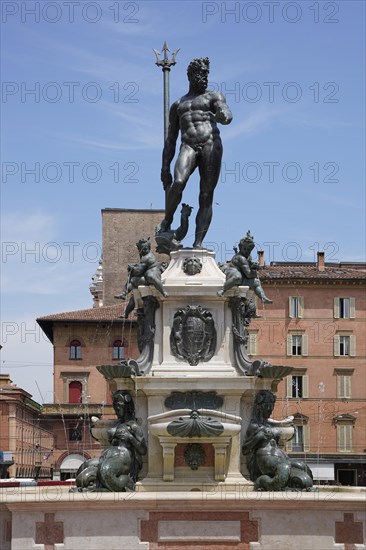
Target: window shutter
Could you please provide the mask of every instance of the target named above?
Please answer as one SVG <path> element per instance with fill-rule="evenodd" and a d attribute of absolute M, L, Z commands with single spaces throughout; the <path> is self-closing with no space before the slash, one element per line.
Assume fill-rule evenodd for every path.
<path fill-rule="evenodd" d="M 257 355 L 258 352 L 257 347 L 258 337 L 258 333 L 253 333 L 253 347 L 254 345 L 253 355 Z"/>
<path fill-rule="evenodd" d="M 340 302 L 339 297 L 335 297 L 334 300 L 334 318 L 338 319 L 340 316 Z"/>
<path fill-rule="evenodd" d="M 355 317 L 355 299 L 354 297 L 350 297 L 350 318 L 354 319 Z"/>
<path fill-rule="evenodd" d="M 346 450 L 351 452 L 353 447 L 352 437 L 353 433 L 353 426 L 351 425 L 347 425 L 345 426 L 346 430 Z"/>
<path fill-rule="evenodd" d="M 302 397 L 305 398 L 309 397 L 309 379 L 308 375 L 303 375 L 302 378 Z"/>
<path fill-rule="evenodd" d="M 287 335 L 287 354 L 288 356 L 292 356 L 292 335 Z"/>
<path fill-rule="evenodd" d="M 257 353 L 257 333 L 251 332 L 253 333 L 249 333 L 248 342 L 248 354 L 251 355 L 256 355 Z"/>
<path fill-rule="evenodd" d="M 343 375 L 344 381 L 344 397 L 347 398 L 351 398 L 351 376 L 347 375 L 345 375 L 344 377 Z"/>
<path fill-rule="evenodd" d="M 303 428 L 303 438 L 304 452 L 309 452 L 310 450 L 310 430 L 309 425 L 304 425 Z"/>
<path fill-rule="evenodd" d="M 340 356 L 340 337 L 339 335 L 335 335 L 333 339 L 334 349 L 334 356 L 336 357 Z"/>
<path fill-rule="evenodd" d="M 337 378 L 337 397 L 340 398 L 350 398 L 351 396 L 351 376 L 349 375 L 338 375 Z"/>
<path fill-rule="evenodd" d="M 351 335 L 350 338 L 350 353 L 349 355 L 353 357 L 356 356 L 356 337 L 355 335 Z"/>
<path fill-rule="evenodd" d="M 298 310 L 298 314 L 299 318 L 303 318 L 304 302 L 304 297 L 299 297 L 298 300 L 299 305 Z"/>
<path fill-rule="evenodd" d="M 293 318 L 292 309 L 292 296 L 290 296 L 289 299 L 289 317 L 292 318 Z"/>
<path fill-rule="evenodd" d="M 301 351 L 301 355 L 303 356 L 307 356 L 308 354 L 308 335 L 304 334 L 302 335 L 302 339 L 301 346 L 302 344 Z"/>
<path fill-rule="evenodd" d="M 344 451 L 345 442 L 344 431 L 344 426 L 342 425 L 338 425 L 337 428 L 337 447 L 338 451 Z"/>
<path fill-rule="evenodd" d="M 352 429 L 353 429 L 352 425 L 347 424 L 337 425 L 337 446 L 339 451 L 348 452 L 352 452 Z"/>
<path fill-rule="evenodd" d="M 292 396 L 292 375 L 288 375 L 286 379 L 286 390 L 287 398 L 291 398 Z"/>

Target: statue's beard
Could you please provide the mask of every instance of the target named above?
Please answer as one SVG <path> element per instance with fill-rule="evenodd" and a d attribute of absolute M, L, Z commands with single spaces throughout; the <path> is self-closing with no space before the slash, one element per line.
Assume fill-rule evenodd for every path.
<path fill-rule="evenodd" d="M 193 81 L 192 79 L 191 85 L 195 92 L 203 93 L 205 92 L 207 87 L 207 83 L 206 80 L 205 80 L 200 77 L 196 77 Z"/>

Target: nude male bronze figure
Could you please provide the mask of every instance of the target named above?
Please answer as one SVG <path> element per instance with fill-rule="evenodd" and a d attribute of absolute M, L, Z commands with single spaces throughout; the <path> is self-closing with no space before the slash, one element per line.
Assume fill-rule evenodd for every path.
<path fill-rule="evenodd" d="M 163 233 L 169 230 L 176 210 L 182 199 L 183 192 L 189 178 L 198 166 L 200 177 L 199 208 L 196 218 L 195 240 L 193 247 L 200 248 L 211 222 L 212 212 L 213 194 L 219 178 L 223 148 L 217 123 L 228 124 L 232 121 L 232 114 L 227 105 L 224 96 L 220 92 L 207 91 L 209 68 L 209 58 L 199 58 L 193 60 L 189 65 L 187 71 L 189 83 L 189 89 L 188 93 L 173 103 L 170 109 L 169 120 L 169 129 L 163 152 L 161 178 L 165 190 L 168 189 L 165 217 L 160 226 L 159 232 Z M 174 181 L 170 169 L 170 165 L 174 157 L 179 130 L 181 131 L 181 144 L 179 154 L 174 167 Z"/>

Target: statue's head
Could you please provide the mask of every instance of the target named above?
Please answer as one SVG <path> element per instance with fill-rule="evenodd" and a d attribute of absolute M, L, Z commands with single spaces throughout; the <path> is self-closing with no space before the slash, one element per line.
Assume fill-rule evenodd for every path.
<path fill-rule="evenodd" d="M 246 256 L 246 257 L 249 256 L 253 249 L 254 249 L 255 245 L 253 237 L 250 233 L 250 231 L 248 231 L 246 236 L 242 239 L 240 240 L 239 245 L 239 249 L 241 253 L 242 254 Z"/>
<path fill-rule="evenodd" d="M 276 400 L 276 396 L 272 391 L 268 390 L 260 390 L 256 395 L 254 403 L 254 408 L 256 415 L 256 417 L 261 416 L 266 419 L 270 417 L 273 411 Z"/>
<path fill-rule="evenodd" d="M 197 58 L 192 60 L 188 66 L 187 71 L 188 79 L 193 89 L 198 92 L 203 93 L 206 91 L 207 86 L 208 82 L 209 66 L 209 60 L 206 56 L 206 58 Z"/>
<path fill-rule="evenodd" d="M 136 244 L 137 247 L 140 255 L 145 255 L 150 252 L 151 248 L 150 238 L 146 239 L 140 239 Z"/>
<path fill-rule="evenodd" d="M 126 421 L 135 418 L 135 408 L 133 400 L 129 392 L 125 390 L 118 390 L 112 394 L 113 407 L 118 418 Z"/>

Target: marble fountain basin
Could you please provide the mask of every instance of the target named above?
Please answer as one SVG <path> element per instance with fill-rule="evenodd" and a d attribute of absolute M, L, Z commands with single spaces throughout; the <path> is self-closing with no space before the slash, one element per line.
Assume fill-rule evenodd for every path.
<path fill-rule="evenodd" d="M 215 410 L 203 409 L 191 410 L 193 409 L 177 409 L 148 417 L 149 429 L 152 434 L 158 437 L 167 437 L 171 436 L 176 437 L 231 437 L 239 433 L 241 429 L 241 417 Z"/>

